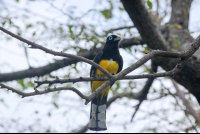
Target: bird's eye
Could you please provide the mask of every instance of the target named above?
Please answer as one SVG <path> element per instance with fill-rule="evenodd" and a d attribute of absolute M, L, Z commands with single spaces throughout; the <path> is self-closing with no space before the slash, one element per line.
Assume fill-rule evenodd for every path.
<path fill-rule="evenodd" d="M 111 36 L 110 35 L 109 40 L 112 40 L 114 38 Z"/>

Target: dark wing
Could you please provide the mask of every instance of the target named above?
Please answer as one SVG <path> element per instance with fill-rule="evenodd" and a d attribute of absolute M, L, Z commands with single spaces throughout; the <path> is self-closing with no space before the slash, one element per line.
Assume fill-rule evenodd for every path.
<path fill-rule="evenodd" d="M 120 59 L 118 63 L 119 64 L 119 68 L 117 72 L 118 73 L 122 70 L 123 66 L 123 59 L 121 55 L 120 54 Z"/>
<path fill-rule="evenodd" d="M 97 63 L 98 64 L 101 60 L 102 54 L 103 56 L 103 51 L 99 51 L 101 52 L 98 52 L 96 56 L 94 57 L 93 62 Z M 93 65 L 90 70 L 90 77 L 94 77 L 94 72 L 95 74 L 96 69 Z"/>

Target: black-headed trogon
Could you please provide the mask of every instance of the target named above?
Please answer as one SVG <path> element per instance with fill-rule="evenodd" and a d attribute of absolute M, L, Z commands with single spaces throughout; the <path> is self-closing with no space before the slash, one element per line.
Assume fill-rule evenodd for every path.
<path fill-rule="evenodd" d="M 93 60 L 94 62 L 98 64 L 106 70 L 111 74 L 114 75 L 122 70 L 123 65 L 123 61 L 122 57 L 119 52 L 119 49 L 118 44 L 121 38 L 115 35 L 112 35 L 108 37 L 103 49 L 99 52 L 97 54 Z M 97 131 L 107 130 L 106 123 L 106 108 L 107 96 L 110 89 L 112 85 L 109 86 L 100 92 L 100 94 L 95 97 L 91 102 L 90 120 L 89 122 L 88 129 L 92 130 Z M 90 77 L 106 77 L 106 75 L 99 70 L 92 66 L 90 72 Z M 93 93 L 99 86 L 100 86 L 107 81 L 92 81 L 91 84 L 91 89 Z"/>

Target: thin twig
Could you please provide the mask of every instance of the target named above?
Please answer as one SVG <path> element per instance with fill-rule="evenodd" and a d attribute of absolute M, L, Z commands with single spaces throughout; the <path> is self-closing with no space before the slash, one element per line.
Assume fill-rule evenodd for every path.
<path fill-rule="evenodd" d="M 176 90 L 176 94 L 182 101 L 186 108 L 186 110 L 189 114 L 193 116 L 193 118 L 197 121 L 199 126 L 200 126 L 200 115 L 197 114 L 197 113 L 193 108 L 188 101 L 189 100 L 186 100 L 184 93 L 180 90 L 178 85 L 172 78 L 171 80 Z"/>
<path fill-rule="evenodd" d="M 44 94 L 57 91 L 66 90 L 70 90 L 74 92 L 78 95 L 83 99 L 88 100 L 88 97 L 84 95 L 77 89 L 73 87 L 60 87 L 56 88 L 58 87 L 50 88 L 46 89 L 42 91 L 37 91 L 39 90 L 35 89 L 35 92 L 30 92 L 28 93 L 22 92 L 11 87 L 5 85 L 1 83 L 0 82 L 0 87 L 3 88 L 5 88 L 22 96 L 22 98 L 32 96 Z"/>
<path fill-rule="evenodd" d="M 187 51 L 179 52 L 169 52 L 157 50 L 152 50 L 142 58 L 132 65 L 127 68 L 121 72 L 113 76 L 99 65 L 85 58 L 78 56 L 61 52 L 57 52 L 46 48 L 42 46 L 30 41 L 23 38 L 1 27 L 0 26 L 0 30 L 23 42 L 24 42 L 31 46 L 30 48 L 36 48 L 44 51 L 47 53 L 48 53 L 52 54 L 56 56 L 60 56 L 72 58 L 83 61 L 90 64 L 95 67 L 101 71 L 108 77 L 109 77 L 109 80 L 107 81 L 94 91 L 86 100 L 85 104 L 87 104 L 92 100 L 104 89 L 113 83 L 117 80 L 124 77 L 124 76 L 133 71 L 145 63 L 150 59 L 156 56 L 159 56 L 173 58 L 180 58 L 180 60 L 177 64 L 173 70 L 171 70 L 171 74 L 172 76 L 178 72 L 180 72 L 182 67 L 187 59 L 193 55 L 195 51 L 199 48 L 200 44 L 200 36 L 197 37 L 197 38 L 191 46 Z"/>
<path fill-rule="evenodd" d="M 104 69 L 99 65 L 92 61 L 80 56 L 70 54 L 61 52 L 54 51 L 44 47 L 28 40 L 17 35 L 7 30 L 0 26 L 0 30 L 19 40 L 31 46 L 28 48 L 39 49 L 47 53 L 51 54 L 55 56 L 60 56 L 70 58 L 75 59 L 86 62 L 87 63 L 95 67 L 105 74 L 107 77 L 111 78 L 112 76 L 109 72 Z"/>

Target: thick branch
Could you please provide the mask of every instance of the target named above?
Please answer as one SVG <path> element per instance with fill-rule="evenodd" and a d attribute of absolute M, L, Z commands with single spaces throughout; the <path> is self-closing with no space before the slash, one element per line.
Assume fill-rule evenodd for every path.
<path fill-rule="evenodd" d="M 47 65 L 41 67 L 28 69 L 20 71 L 8 73 L 4 73 L 0 75 L 0 82 L 4 82 L 9 81 L 26 78 L 28 77 L 41 76 L 51 73 L 51 72 L 59 69 L 70 65 L 79 62 L 79 60 L 68 58 L 66 58 L 62 60 L 57 60 L 53 63 L 51 63 Z M 120 41 L 120 46 L 124 47 L 122 48 L 129 47 L 135 45 L 137 45 L 144 44 L 141 38 L 139 37 L 133 37 L 135 38 L 126 39 L 122 39 L 124 40 Z M 93 48 L 88 51 L 80 52 L 78 55 L 86 58 L 92 60 L 97 52 L 98 52 L 103 48 L 97 48 L 93 49 Z"/>
<path fill-rule="evenodd" d="M 199 48 L 200 44 L 200 35 L 191 46 L 188 51 L 183 52 L 179 53 L 168 52 L 156 50 L 153 50 L 151 51 L 142 58 L 132 65 L 126 69 L 119 73 L 113 76 L 106 82 L 101 86 L 94 91 L 89 97 L 86 98 L 82 97 L 86 100 L 86 104 L 87 104 L 92 100 L 104 89 L 108 86 L 115 82 L 117 80 L 122 78 L 129 73 L 136 69 L 155 56 L 160 56 L 176 58 L 179 57 L 182 59 L 180 61 L 174 69 L 172 70 L 171 75 L 173 75 L 181 70 L 182 67 L 187 59 Z M 5 88 L 9 88 L 11 90 L 16 92 L 17 93 L 22 95 L 23 96 L 31 96 L 34 93 L 30 93 L 30 95 L 28 93 L 24 94 L 22 94 L 9 87 L 4 86 L 6 85 L 1 84 L 1 86 Z M 41 94 L 46 93 L 48 93 L 48 91 L 42 91 Z M 77 92 L 73 87 L 73 91 L 75 90 L 76 93 L 80 96 L 79 92 Z M 59 88 L 59 90 L 63 90 L 66 89 L 66 87 L 63 88 Z M 53 90 L 51 91 L 55 91 L 57 90 Z M 36 94 L 35 94 L 33 95 L 38 95 Z M 71 88 L 70 90 L 72 90 Z"/>
<path fill-rule="evenodd" d="M 33 82 L 37 83 L 37 86 L 34 88 L 38 88 L 38 87 L 44 84 L 48 84 L 50 87 L 50 85 L 59 83 L 61 84 L 66 83 L 70 83 L 70 82 L 74 83 L 78 82 L 91 81 L 105 81 L 110 79 L 107 77 L 100 77 L 102 78 L 96 77 L 79 77 L 81 78 L 77 78 L 61 79 L 58 78 L 54 80 L 36 81 Z M 162 77 L 169 76 L 173 77 L 178 71 L 179 70 L 175 68 L 172 70 L 167 72 L 159 73 L 150 74 L 134 75 L 128 75 L 120 78 L 116 78 L 116 80 L 129 80 L 138 79 L 151 78 Z"/>
<path fill-rule="evenodd" d="M 140 33 L 142 38 L 148 46 L 149 48 L 165 50 L 169 50 L 169 46 L 166 47 L 166 43 L 164 43 L 163 38 L 159 31 L 158 31 L 151 18 L 150 15 L 141 0 L 121 0 L 125 8 L 133 22 L 136 27 Z M 177 74 L 174 78 L 177 82 L 184 86 L 187 89 L 195 96 L 199 103 L 200 105 L 200 83 L 198 82 L 200 79 L 200 74 L 199 76 L 200 68 L 199 70 L 200 66 L 198 59 L 197 61 L 197 57 L 195 58 L 192 57 L 183 68 L 182 71 Z M 183 29 L 182 29 L 175 28 L 171 30 L 174 31 L 172 35 L 178 35 L 180 43 L 180 47 L 185 46 L 187 46 L 180 50 L 187 50 L 193 40 L 189 34 L 188 32 Z M 156 60 L 157 64 L 163 68 L 164 70 L 168 71 L 170 70 L 175 66 L 176 62 L 174 59 L 160 58 L 156 58 Z M 180 2 L 182 1 L 180 0 L 176 0 Z M 167 36 L 169 36 L 169 33 L 167 33 Z"/>
<path fill-rule="evenodd" d="M 53 63 L 48 64 L 44 66 L 35 68 L 32 67 L 32 68 L 20 71 L 8 73 L 4 73 L 0 74 L 0 82 L 4 82 L 20 79 L 32 77 L 39 76 L 41 76 L 51 73 L 51 72 L 59 69 L 70 65 L 73 64 L 77 63 L 79 60 L 68 58 L 66 58 L 62 60 L 57 60 Z M 78 55 L 81 56 L 82 56 L 86 58 L 91 59 L 94 57 L 94 51 L 84 51 L 86 52 L 82 52 Z"/>
<path fill-rule="evenodd" d="M 184 30 L 185 29 L 188 29 L 189 20 L 189 16 L 191 4 L 193 0 L 172 0 L 171 3 L 172 10 L 171 14 L 171 18 L 169 23 L 174 24 L 178 24 L 182 26 Z"/>
<path fill-rule="evenodd" d="M 47 53 L 51 54 L 55 56 L 60 56 L 74 59 L 78 60 L 83 61 L 95 67 L 105 74 L 107 77 L 111 78 L 112 76 L 108 71 L 104 69 L 99 65 L 97 63 L 93 62 L 92 61 L 80 56 L 70 54 L 61 52 L 57 52 L 44 47 L 28 40 L 21 37 L 7 30 L 2 27 L 0 27 L 0 30 L 19 40 L 31 46 L 29 48 L 39 49 Z"/>
<path fill-rule="evenodd" d="M 181 57 L 181 60 L 173 70 L 174 72 L 172 73 L 176 73 L 179 72 L 187 59 L 193 55 L 195 51 L 199 48 L 200 44 L 200 36 L 199 36 L 187 51 L 178 53 L 169 52 L 165 52 L 156 50 L 154 50 L 150 52 L 142 58 L 132 65 L 121 72 L 113 76 L 107 72 L 107 71 L 97 64 L 89 60 L 82 57 L 64 53 L 60 52 L 60 53 L 46 48 L 31 42 L 10 32 L 5 29 L 1 27 L 0 26 L 0 30 L 1 30 L 18 39 L 30 45 L 31 45 L 32 48 L 38 48 L 46 52 L 56 55 L 73 58 L 84 61 L 96 67 L 104 73 L 106 74 L 108 73 L 109 80 L 106 82 L 101 86 L 94 91 L 89 97 L 89 99 L 86 99 L 86 104 L 87 104 L 92 100 L 104 89 L 108 86 L 115 82 L 117 79 L 122 78 L 129 73 L 133 71 L 142 65 L 155 56 L 159 56 L 170 57 L 174 58 L 177 57 Z"/>
<path fill-rule="evenodd" d="M 152 19 L 142 0 L 121 0 L 121 1 L 124 6 L 124 7 L 131 19 L 134 23 L 134 25 L 138 30 L 143 40 L 148 44 L 149 48 L 154 49 L 169 50 L 168 47 L 168 46 L 165 40 L 161 34 L 158 27 L 155 25 Z"/>

